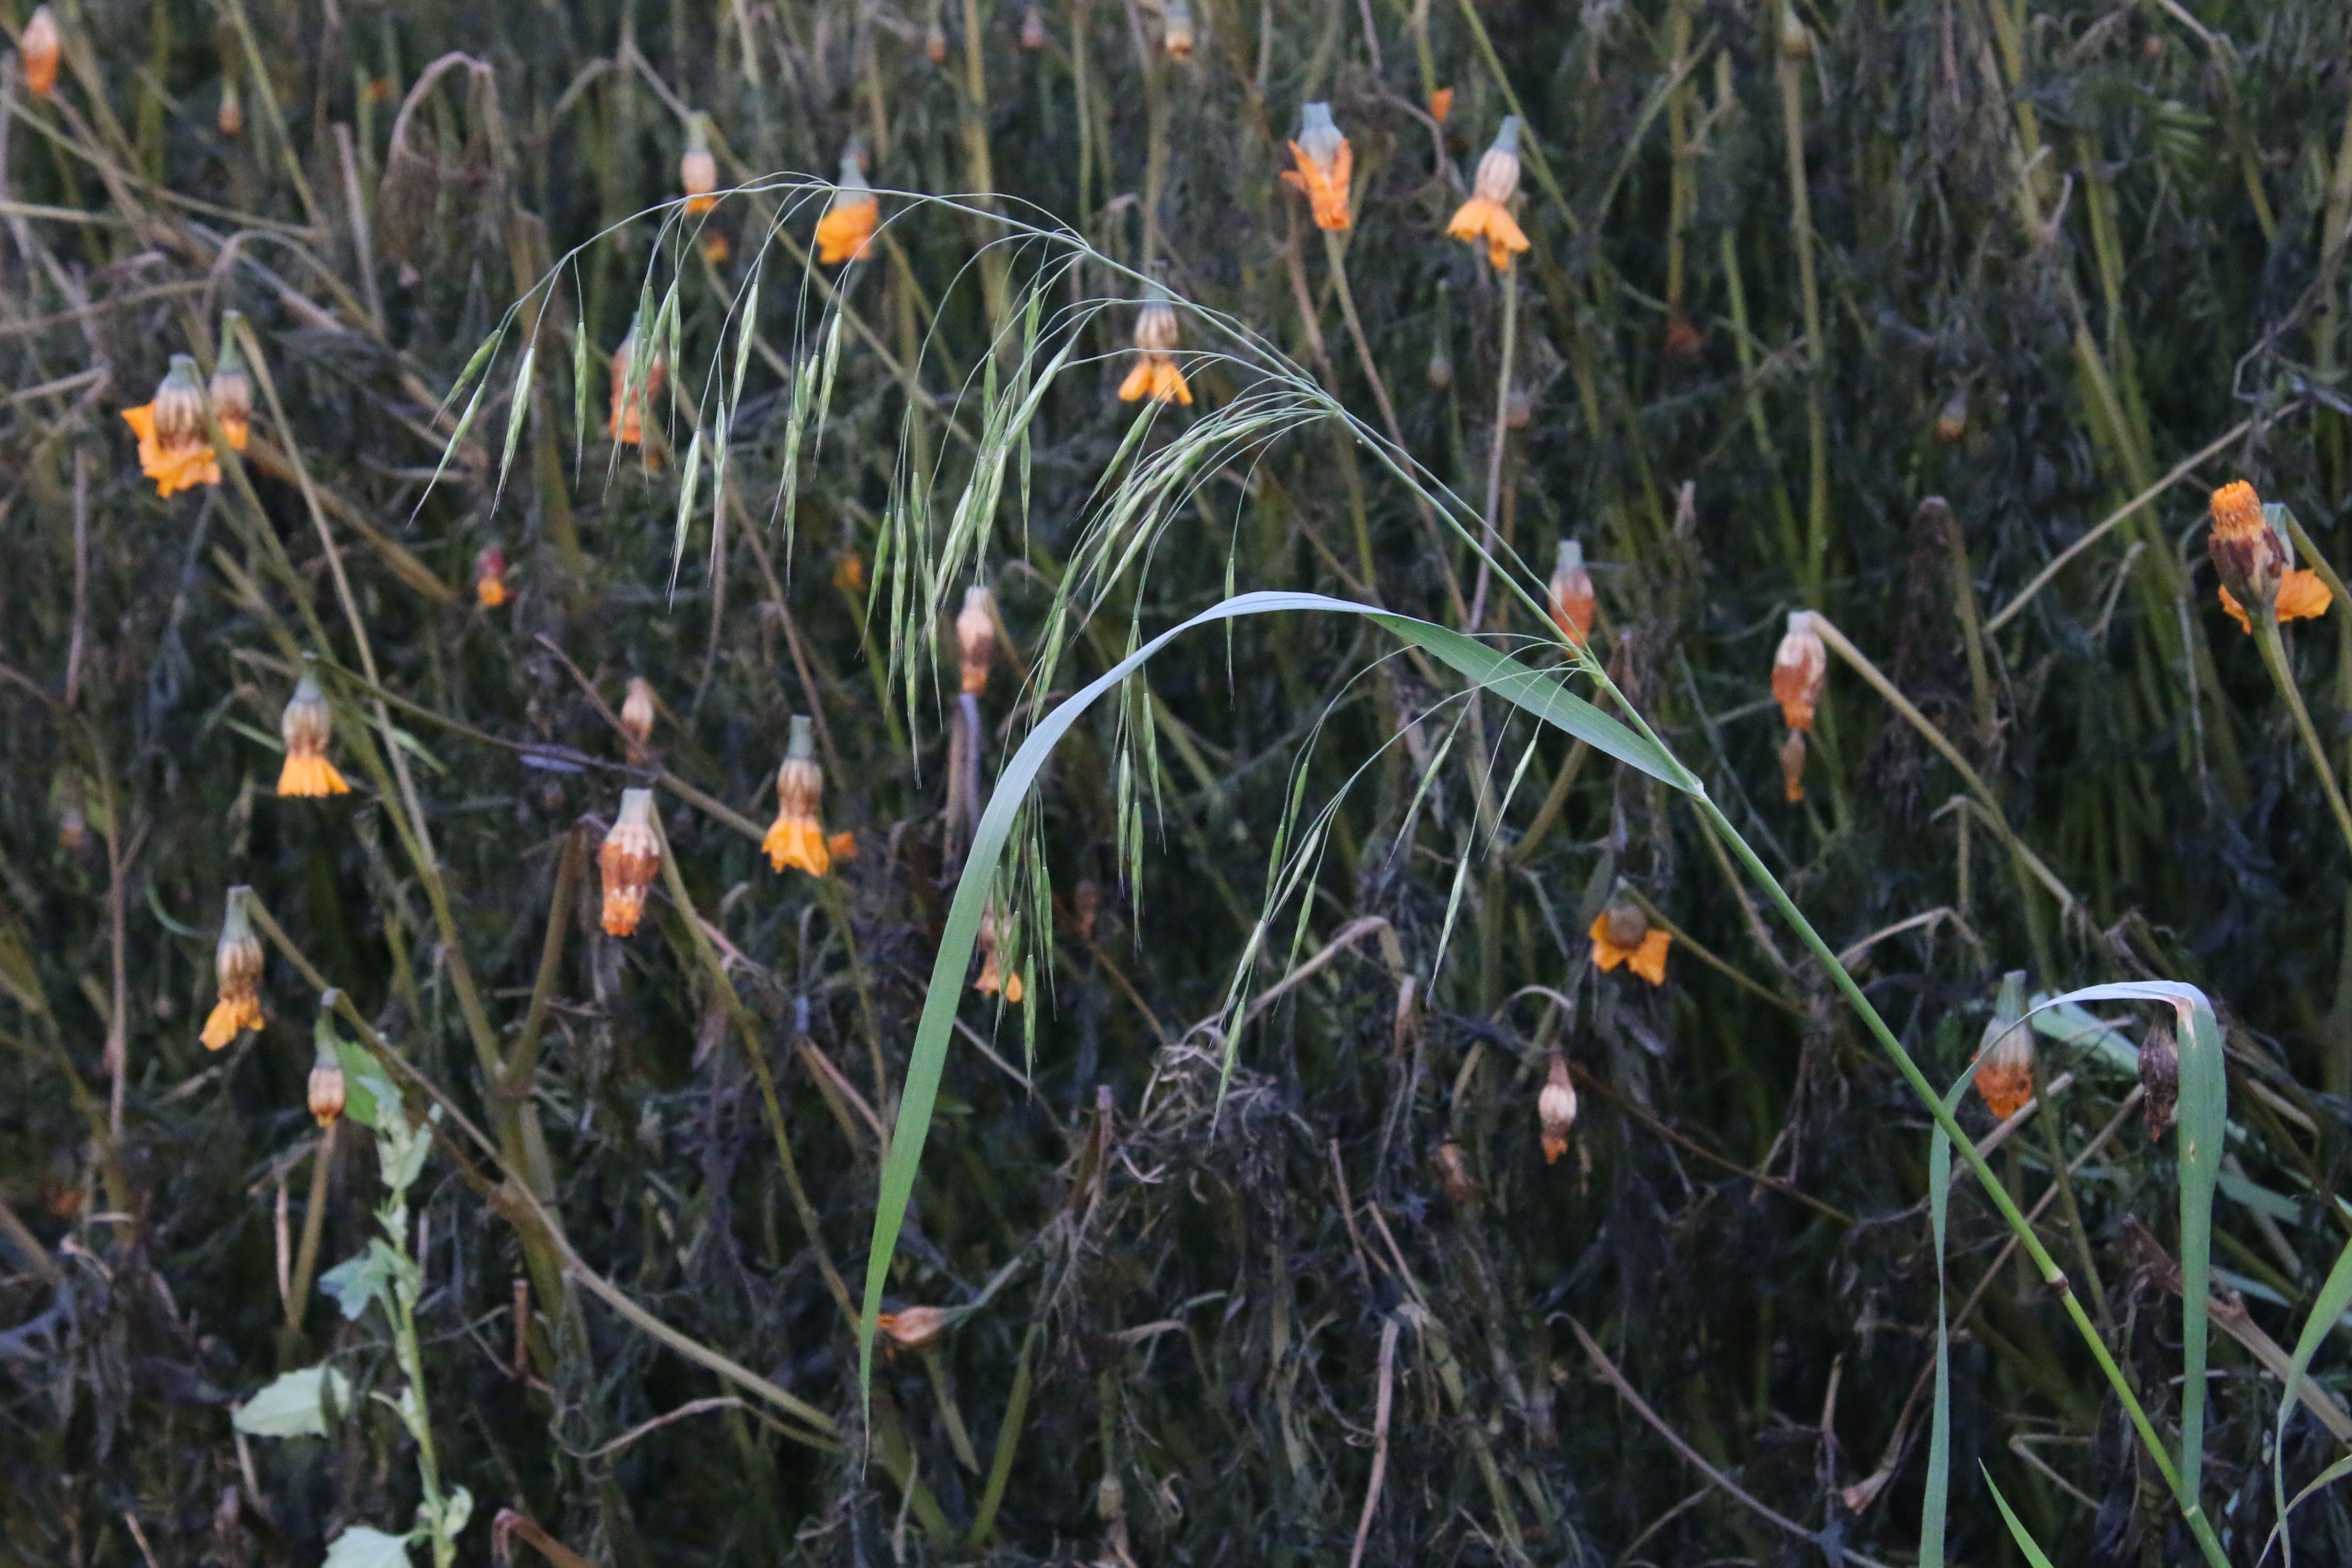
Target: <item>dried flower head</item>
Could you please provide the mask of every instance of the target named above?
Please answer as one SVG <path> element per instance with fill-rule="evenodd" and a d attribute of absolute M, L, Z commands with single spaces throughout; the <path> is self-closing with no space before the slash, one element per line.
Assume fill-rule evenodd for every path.
<path fill-rule="evenodd" d="M 1340 232 L 1351 227 L 1349 196 L 1353 160 L 1352 148 L 1347 137 L 1336 126 L 1328 101 L 1305 105 L 1302 114 L 1302 131 L 1289 145 L 1297 167 L 1282 172 L 1280 178 L 1308 197 L 1313 219 L 1319 228 Z"/>
<path fill-rule="evenodd" d="M 253 399 L 253 384 L 242 347 L 241 313 L 232 310 L 224 312 L 221 337 L 223 348 L 206 388 L 215 418 L 230 448 L 240 453 L 247 449 Z"/>
<path fill-rule="evenodd" d="M 216 118 L 217 130 L 224 138 L 234 139 L 241 135 L 244 126 L 240 90 L 235 77 L 225 73 L 222 78 L 220 99 Z"/>
<path fill-rule="evenodd" d="M 1790 729 L 1787 733 L 1778 753 L 1783 778 L 1785 800 L 1791 804 L 1801 801 L 1804 797 L 1803 774 L 1808 750 L 1805 730 Z"/>
<path fill-rule="evenodd" d="M 1449 1200 L 1459 1206 L 1468 1205 L 1478 1197 L 1479 1187 L 1468 1170 L 1464 1152 L 1456 1142 L 1449 1139 L 1440 1145 L 1435 1152 L 1434 1160 L 1443 1190 Z"/>
<path fill-rule="evenodd" d="M 2173 1116 L 2178 1100 L 2179 1070 L 2178 1046 L 2174 1028 L 2169 1019 L 2160 1019 L 2151 1024 L 2139 1048 L 2139 1077 L 2144 1094 L 2144 1108 L 2150 1141 L 2159 1140 Z"/>
<path fill-rule="evenodd" d="M 686 214 L 698 216 L 716 207 L 717 162 L 709 146 L 709 116 L 698 111 L 689 116 L 688 126 L 688 145 L 679 162 L 680 185 L 687 197 Z"/>
<path fill-rule="evenodd" d="M 1611 904 L 1594 921 L 1588 933 L 1591 942 L 1591 961 L 1603 972 L 1611 971 L 1622 965 L 1654 986 L 1662 986 L 1671 934 L 1653 926 L 1642 907 L 1627 900 Z"/>
<path fill-rule="evenodd" d="M 485 546 L 478 554 L 474 563 L 474 583 L 478 604 L 486 609 L 495 609 L 505 605 L 511 597 L 511 591 L 505 579 L 507 560 L 502 549 L 496 545 Z"/>
<path fill-rule="evenodd" d="M 1986 1057 L 1976 1076 L 1975 1086 L 1993 1115 L 2003 1122 L 2018 1112 L 2034 1093 L 2034 1057 L 2030 1027 L 2021 1021 L 1996 1018 L 1986 1031 L 1992 1039 L 1989 1056 L 1981 1046 L 1979 1055 Z"/>
<path fill-rule="evenodd" d="M 217 1051 L 232 1042 L 242 1030 L 260 1030 L 266 1021 L 258 998 L 258 986 L 264 966 L 264 953 L 250 923 L 246 902 L 250 890 L 241 884 L 228 889 L 222 926 L 215 948 L 216 1002 L 208 1016 L 200 1038 L 206 1050 Z"/>
<path fill-rule="evenodd" d="M 61 37 L 51 7 L 46 4 L 36 7 L 22 31 L 18 43 L 27 88 L 36 97 L 47 98 L 53 95 L 59 65 Z"/>
<path fill-rule="evenodd" d="M 1000 971 L 998 953 L 999 936 L 994 907 L 991 905 L 983 910 L 977 941 L 982 956 L 982 969 L 971 988 L 983 995 L 1001 995 L 1006 1003 L 1017 1005 L 1024 999 L 1024 988 L 1022 977 L 1017 971 L 1007 976 Z"/>
<path fill-rule="evenodd" d="M 947 1311 L 935 1306 L 919 1305 L 897 1312 L 877 1313 L 876 1327 L 901 1349 L 920 1351 L 935 1343 L 942 1337 L 949 1322 Z"/>
<path fill-rule="evenodd" d="M 1781 708 L 1786 725 L 1790 730 L 1810 731 L 1813 727 L 1816 707 L 1822 696 L 1826 678 L 1826 648 L 1815 626 L 1812 612 L 1800 611 L 1790 612 L 1786 632 L 1777 650 L 1771 677 L 1772 694 Z"/>
<path fill-rule="evenodd" d="M 791 723 L 787 755 L 777 775 L 778 815 L 762 843 L 775 871 L 793 866 L 816 878 L 829 874 L 832 852 L 821 821 L 823 774 L 815 755 L 813 721 L 808 716 L 794 716 Z"/>
<path fill-rule="evenodd" d="M 1197 43 L 1193 20 L 1187 0 L 1165 0 L 1163 11 L 1163 45 L 1168 57 L 1180 60 L 1187 59 Z"/>
<path fill-rule="evenodd" d="M 1042 14 L 1034 3 L 1025 11 L 1020 33 L 1020 43 L 1023 49 L 1034 53 L 1043 49 L 1046 41 L 1045 25 Z"/>
<path fill-rule="evenodd" d="M 1551 1054 L 1547 1079 L 1537 1099 L 1542 1149 L 1547 1165 L 1552 1164 L 1566 1151 L 1578 1112 L 1578 1099 L 1564 1056 L 1556 1051 Z"/>
<path fill-rule="evenodd" d="M 1595 614 L 1596 602 L 1592 580 L 1586 566 L 1580 542 L 1575 539 L 1559 540 L 1555 569 L 1548 584 L 1547 607 L 1552 622 L 1571 646 L 1586 647 Z"/>
<path fill-rule="evenodd" d="M 1154 263 L 1138 316 L 1133 338 L 1139 359 L 1117 393 L 1122 402 L 1134 402 L 1148 396 L 1157 403 L 1177 402 L 1188 405 L 1193 401 L 1185 379 L 1171 354 L 1179 340 L 1179 327 L 1171 295 L 1164 283 L 1164 263 Z"/>
<path fill-rule="evenodd" d="M 852 137 L 842 153 L 840 176 L 826 210 L 817 225 L 814 236 L 822 264 L 832 266 L 862 259 L 868 250 L 878 221 L 878 200 L 865 174 L 862 143 Z"/>
<path fill-rule="evenodd" d="M 608 437 L 619 444 L 644 446 L 644 416 L 661 390 L 667 368 L 656 348 L 647 349 L 640 358 L 641 321 L 633 319 L 629 330 L 610 361 L 611 391 Z"/>
<path fill-rule="evenodd" d="M 642 676 L 634 676 L 629 680 L 618 716 L 628 758 L 633 765 L 643 766 L 649 757 L 648 743 L 656 716 L 656 695 L 651 684 Z"/>
<path fill-rule="evenodd" d="M 314 1030 L 314 1061 L 307 1084 L 307 1104 L 320 1128 L 328 1127 L 341 1116 L 346 1107 L 346 1083 L 340 1055 L 338 1040 L 331 1024 L 331 1006 L 338 993 L 331 990 L 321 1000 L 320 1011 Z"/>
<path fill-rule="evenodd" d="M 598 858 L 602 884 L 602 926 L 610 935 L 625 938 L 634 933 L 640 920 L 651 882 L 660 868 L 661 848 L 654 820 L 654 794 L 649 789 L 624 790 L 619 813 L 601 846 Z"/>
<path fill-rule="evenodd" d="M 332 713 L 315 674 L 315 656 L 306 654 L 301 676 L 281 716 L 281 735 L 287 752 L 276 792 L 282 797 L 319 798 L 349 792 L 349 785 L 325 754 L 332 727 Z"/>
<path fill-rule="evenodd" d="M 156 482 L 159 497 L 202 485 L 218 485 L 221 477 L 214 447 L 205 437 L 204 415 L 205 392 L 189 355 L 173 355 L 150 404 L 122 410 L 122 416 L 136 434 L 142 474 Z"/>
<path fill-rule="evenodd" d="M 992 593 L 986 586 L 974 584 L 966 588 L 963 604 L 954 622 L 959 650 L 960 681 L 961 693 L 976 695 L 985 691 L 989 680 L 996 641 Z"/>
<path fill-rule="evenodd" d="M 1508 209 L 1517 192 L 1521 166 L 1517 150 L 1522 120 L 1517 115 L 1505 118 L 1495 141 L 1482 158 L 1475 176 L 1472 196 L 1458 209 L 1447 225 L 1447 235 L 1471 244 L 1485 238 L 1491 265 L 1499 271 L 1510 267 L 1513 255 L 1528 250 L 1530 243 Z"/>

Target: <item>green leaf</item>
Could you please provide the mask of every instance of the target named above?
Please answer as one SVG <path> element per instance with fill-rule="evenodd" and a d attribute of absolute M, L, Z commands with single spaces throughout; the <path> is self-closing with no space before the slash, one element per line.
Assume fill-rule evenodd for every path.
<path fill-rule="evenodd" d="M 354 1526 L 345 1530 L 329 1547 L 322 1568 L 409 1568 L 408 1543 L 411 1537 L 391 1535 L 364 1526 Z"/>
<path fill-rule="evenodd" d="M 344 1072 L 346 1091 L 345 1116 L 373 1129 L 380 1127 L 384 1107 L 392 1107 L 396 1114 L 403 1102 L 396 1089 L 383 1073 L 374 1057 L 363 1047 L 338 1037 L 336 1044 L 337 1055 Z"/>
<path fill-rule="evenodd" d="M 2294 1505 L 2285 1500 L 2284 1477 L 2285 1430 L 2300 1398 L 2302 1383 L 2314 1355 L 2352 1301 L 2352 1243 L 2348 1243 L 2336 1259 L 2310 1311 L 2291 1358 L 2278 1410 L 2273 1444 L 2273 1497 L 2277 1523 L 2274 1533 L 2284 1536 L 2284 1557 L 2292 1565 L 2292 1537 L 2286 1533 L 2286 1521 Z M 2295 1503 L 2344 1470 L 2350 1459 L 2332 1467 L 2294 1499 Z"/>
<path fill-rule="evenodd" d="M 861 1388 L 870 1387 L 873 1343 L 883 1290 L 909 1202 L 981 919 L 1022 805 L 1056 743 L 1099 697 L 1120 687 L 1150 656 L 1186 631 L 1218 621 L 1283 611 L 1313 611 L 1365 616 L 1541 720 L 1674 787 L 1696 792 L 1699 784 L 1657 746 L 1567 691 L 1559 670 L 1533 670 L 1450 630 L 1385 611 L 1312 593 L 1258 591 L 1226 599 L 1142 644 L 1040 720 L 1005 765 L 975 830 L 941 936 L 911 1053 L 896 1126 L 882 1175 L 869 1254 L 859 1335 Z"/>
<path fill-rule="evenodd" d="M 415 1266 L 380 1239 L 372 1239 L 365 1249 L 324 1272 L 319 1279 L 319 1290 L 337 1299 L 346 1321 L 358 1322 L 370 1305 L 382 1301 L 389 1313 L 393 1307 L 395 1279 L 404 1271 L 413 1271 Z"/>
<path fill-rule="evenodd" d="M 337 1409 L 349 1409 L 351 1395 L 348 1378 L 329 1366 L 318 1365 L 282 1374 L 236 1410 L 232 1423 L 237 1431 L 255 1437 L 283 1437 L 326 1435 L 325 1402 L 331 1400 Z"/>
<path fill-rule="evenodd" d="M 2050 1561 L 2015 1515 L 1987 1469 L 1984 1473 L 1987 1484 L 2012 1537 L 2033 1568 L 2053 1568 Z"/>

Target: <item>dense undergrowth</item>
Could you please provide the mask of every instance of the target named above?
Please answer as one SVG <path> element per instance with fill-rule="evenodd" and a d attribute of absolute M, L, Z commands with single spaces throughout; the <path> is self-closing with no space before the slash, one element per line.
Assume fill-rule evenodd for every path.
<path fill-rule="evenodd" d="M 2214 1331 L 2197 1496 L 2226 1562 L 2257 1561 L 2279 1504 L 2352 1444 L 2335 1346 L 2277 1433 L 2284 1373 L 2351 1228 L 2352 840 L 2352 618 L 2342 605 L 2251 638 L 2216 594 L 2207 497 L 2231 479 L 2291 509 L 2306 610 L 2352 548 L 2345 250 L 2352 236 L 2352 14 L 2335 2 L 1263 0 L 741 0 L 498 6 L 69 0 L 42 21 L 0 5 L 0 1563 L 386 1563 L 413 1526 L 412 1561 L 1636 1563 L 2021 1561 L 1992 1488 L 2057 1562 L 2139 1565 L 2200 1554 L 2131 1413 L 2177 1451 L 2209 1228 Z M 1311 591 L 1460 629 L 1650 728 L 1680 762 L 1644 770 L 1538 720 L 1402 623 L 1295 608 L 1186 631 L 1076 722 L 1042 770 L 962 999 L 861 1396 L 859 1298 L 927 988 L 991 789 L 1034 724 L 1147 640 L 1247 590 Z M 2042 1012 L 1958 1113 L 2065 1276 L 2053 1291 L 1963 1171 L 1937 1269 L 1929 1115 L 1836 982 L 1844 970 L 1939 1091 L 2032 996 L 2109 982 L 2188 982 L 2219 1009 L 2229 1131 L 2194 1155 L 2150 1109 L 2171 1011 L 2110 998 Z M 252 394 L 244 446 L 197 395 L 218 476 L 159 497 L 131 424 L 182 353 L 203 383 L 236 344 Z M 1524 115 L 1517 256 L 1446 237 L 1499 124 Z M 637 789 L 659 853 L 635 933 L 613 936 L 598 851 Z M 223 924 L 258 950 L 261 1029 L 205 1047 Z M 1349 227 L 1318 227 L 1297 139 L 1317 102 L 1349 141 Z M 823 789 L 793 868 L 761 853 L 796 714 Z M 348 795 L 281 797 L 281 755 L 326 733 L 286 708 L 310 667 Z M 1580 545 L 1598 605 L 1584 673 L 1541 611 L 1559 541 Z M 1804 610 L 1826 665 L 1795 756 L 1775 654 Z M 853 261 L 826 238 L 851 144 L 882 223 Z M 2352 1562 L 2352 1515 L 2325 1489 L 2294 1514 L 2304 1560 Z M 1164 276 L 1187 402 L 1137 400 L 1165 341 Z M 1939 1287 L 1949 1332 L 1948 1454 L 1933 1450 Z M 709 151 L 715 207 L 678 200 L 690 149 Z M 1764 870 L 1838 955 L 1809 950 Z"/>

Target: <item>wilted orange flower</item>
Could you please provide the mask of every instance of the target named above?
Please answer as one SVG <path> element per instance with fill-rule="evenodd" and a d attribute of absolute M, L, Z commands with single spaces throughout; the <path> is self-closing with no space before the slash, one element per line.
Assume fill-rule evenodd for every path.
<path fill-rule="evenodd" d="M 919 1351 L 937 1342 L 944 1333 L 949 1317 L 944 1310 L 934 1306 L 919 1305 L 894 1312 L 877 1313 L 877 1327 L 900 1348 Z"/>
<path fill-rule="evenodd" d="M 2004 1121 L 2018 1112 L 2034 1093 L 2033 1053 L 2030 1030 L 2022 1025 L 2008 1027 L 1976 1075 L 1976 1088 L 1995 1117 Z"/>
<path fill-rule="evenodd" d="M 1556 1051 L 1551 1055 L 1547 1082 L 1538 1095 L 1538 1108 L 1543 1154 L 1548 1166 L 1555 1162 L 1568 1148 L 1570 1135 L 1578 1114 L 1578 1100 L 1564 1057 Z"/>
<path fill-rule="evenodd" d="M 216 1002 L 209 1014 L 200 1038 L 206 1050 L 217 1051 L 233 1041 L 242 1030 L 260 1030 L 266 1021 L 257 997 L 265 956 L 250 924 L 245 902 L 249 891 L 242 885 L 230 888 L 226 903 L 224 921 L 215 949 Z"/>
<path fill-rule="evenodd" d="M 1482 158 L 1475 174 L 1472 196 L 1458 209 L 1447 226 L 1447 235 L 1465 242 L 1486 241 L 1490 264 L 1499 271 L 1510 267 L 1513 254 L 1528 250 L 1531 245 L 1507 207 L 1517 193 L 1520 166 L 1517 149 L 1521 125 L 1519 116 L 1505 118 L 1495 141 Z"/>
<path fill-rule="evenodd" d="M 999 940 L 994 908 L 991 906 L 983 912 L 977 940 L 982 957 L 982 967 L 972 987 L 975 991 L 988 995 L 1001 995 L 1006 1003 L 1017 1005 L 1023 1000 L 1024 990 L 1022 977 L 1016 971 L 1008 976 L 1001 974 L 997 951 Z"/>
<path fill-rule="evenodd" d="M 1969 402 L 1967 388 L 1963 387 L 1954 391 L 1939 411 L 1934 429 L 1936 440 L 1946 444 L 1955 444 L 1963 439 L 1967 433 L 1969 410 Z"/>
<path fill-rule="evenodd" d="M 1192 401 L 1185 378 L 1171 355 L 1179 338 L 1179 328 L 1171 299 L 1162 279 L 1164 264 L 1155 263 L 1137 320 L 1134 340 L 1139 356 L 1138 362 L 1122 382 L 1118 394 L 1121 402 L 1133 402 L 1147 397 L 1159 403 L 1175 402 L 1189 405 Z"/>
<path fill-rule="evenodd" d="M 1171 57 L 1181 60 L 1189 57 L 1196 41 L 1193 21 L 1187 0 L 1165 0 L 1163 14 L 1163 41 L 1165 51 Z"/>
<path fill-rule="evenodd" d="M 348 793 L 350 786 L 324 753 L 331 733 L 331 711 L 318 681 L 310 657 L 307 654 L 304 670 L 281 716 L 281 735 L 286 746 L 286 756 L 276 790 L 280 797 L 317 798 Z"/>
<path fill-rule="evenodd" d="M 50 7 L 44 4 L 35 9 L 20 35 L 19 45 L 27 89 L 37 97 L 47 98 L 53 94 L 58 73 L 60 51 L 60 35 Z"/>
<path fill-rule="evenodd" d="M 1783 774 L 1784 792 L 1787 801 L 1793 804 L 1804 799 L 1803 773 L 1808 749 L 1804 730 L 1789 729 L 1778 754 Z"/>
<path fill-rule="evenodd" d="M 336 1040 L 324 1003 L 314 1032 L 314 1061 L 307 1083 L 307 1105 L 320 1128 L 328 1127 L 341 1116 L 346 1107 L 346 1086 Z"/>
<path fill-rule="evenodd" d="M 1580 648 L 1586 647 L 1595 613 L 1595 596 L 1591 578 L 1585 565 L 1580 542 L 1572 538 L 1559 541 L 1556 565 L 1548 586 L 1547 605 L 1551 620 L 1570 643 Z"/>
<path fill-rule="evenodd" d="M 963 605 L 955 621 L 955 631 L 959 646 L 960 684 L 962 694 L 976 695 L 985 691 L 990 676 L 995 643 L 992 593 L 985 585 L 968 585 Z"/>
<path fill-rule="evenodd" d="M 206 388 L 216 420 L 230 448 L 242 454 L 247 448 L 249 437 L 253 393 L 252 381 L 242 350 L 238 329 L 242 319 L 239 312 L 225 311 L 222 327 L 222 350 Z"/>
<path fill-rule="evenodd" d="M 1777 650 L 1771 676 L 1773 695 L 1781 707 L 1786 726 L 1792 731 L 1809 731 L 1813 727 L 1815 710 L 1825 685 L 1827 652 L 1809 611 L 1790 612 L 1784 637 Z"/>
<path fill-rule="evenodd" d="M 830 836 L 826 841 L 827 851 L 831 860 L 837 862 L 856 860 L 857 851 L 853 831 L 845 830 Z"/>
<path fill-rule="evenodd" d="M 608 437 L 619 444 L 644 445 L 644 414 L 661 390 L 667 368 L 656 348 L 646 352 L 644 365 L 637 364 L 641 322 L 633 319 L 630 329 L 610 361 L 611 391 Z"/>
<path fill-rule="evenodd" d="M 478 604 L 485 609 L 499 608 L 508 602 L 512 595 L 505 580 L 507 562 L 502 549 L 491 544 L 478 552 L 474 564 L 475 589 Z"/>
<path fill-rule="evenodd" d="M 203 412 L 204 392 L 189 355 L 173 355 L 150 404 L 122 410 L 122 416 L 136 433 L 142 473 L 156 482 L 159 497 L 201 485 L 218 485 L 221 476 L 215 450 L 205 437 Z"/>
<path fill-rule="evenodd" d="M 1451 86 L 1436 89 L 1429 96 L 1428 106 L 1431 115 L 1442 126 L 1448 120 L 1455 90 Z"/>
<path fill-rule="evenodd" d="M 2280 581 L 2273 605 L 2274 619 L 2282 623 L 2296 619 L 2322 617 L 2332 605 L 2332 593 L 2314 569 L 2297 569 L 2287 571 Z M 2223 610 L 2250 635 L 2253 630 L 2247 612 L 2225 585 L 2218 590 Z"/>
<path fill-rule="evenodd" d="M 861 259 L 867 254 L 878 218 L 878 201 L 864 173 L 862 144 L 853 138 L 842 153 L 840 179 L 814 233 L 821 263 L 831 266 Z"/>
<path fill-rule="evenodd" d="M 831 852 L 820 818 L 823 773 L 815 757 L 812 718 L 795 715 L 792 720 L 787 755 L 777 775 L 778 816 L 765 836 L 762 846 L 778 873 L 792 865 L 814 877 L 824 877 L 831 869 Z"/>
<path fill-rule="evenodd" d="M 1281 172 L 1281 179 L 1308 196 L 1315 224 L 1325 230 L 1342 231 L 1350 228 L 1349 195 L 1353 157 L 1351 144 L 1333 121 L 1328 102 L 1305 105 L 1301 135 L 1289 143 L 1297 168 Z"/>
<path fill-rule="evenodd" d="M 712 229 L 703 234 L 698 246 L 699 254 L 708 264 L 715 267 L 724 265 L 731 254 L 731 243 L 724 233 Z"/>
<path fill-rule="evenodd" d="M 1662 986 L 1671 936 L 1664 930 L 1653 927 L 1642 908 L 1630 903 L 1614 904 L 1597 916 L 1590 930 L 1592 962 L 1604 973 L 1623 965 L 1654 986 Z"/>
<path fill-rule="evenodd" d="M 618 716 L 624 735 L 628 759 L 634 766 L 642 766 L 649 757 L 648 743 L 656 715 L 656 695 L 650 683 L 641 676 L 632 676 L 629 682 Z"/>
<path fill-rule="evenodd" d="M 713 193 L 717 179 L 717 165 L 708 144 L 709 115 L 698 112 L 689 116 L 688 130 L 688 142 L 679 164 L 680 184 L 687 196 L 686 214 L 697 216 L 711 210 L 718 204 Z"/>
<path fill-rule="evenodd" d="M 602 926 L 607 934 L 623 938 L 632 935 L 639 924 L 651 882 L 660 868 L 661 850 L 653 818 L 654 797 L 651 789 L 627 789 L 623 792 L 620 812 L 598 852 L 603 896 Z"/>
<path fill-rule="evenodd" d="M 865 563 L 861 554 L 853 548 L 844 550 L 836 560 L 833 576 L 833 584 L 839 591 L 848 593 L 863 592 L 866 584 Z"/>

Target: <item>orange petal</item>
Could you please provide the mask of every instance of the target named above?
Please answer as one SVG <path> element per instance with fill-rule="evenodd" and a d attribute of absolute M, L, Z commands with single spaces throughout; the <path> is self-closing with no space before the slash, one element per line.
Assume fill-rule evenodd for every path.
<path fill-rule="evenodd" d="M 1152 370 L 1150 362 L 1139 361 L 1121 383 L 1118 392 L 1118 399 L 1123 402 L 1135 402 L 1143 397 L 1152 385 Z"/>
<path fill-rule="evenodd" d="M 2305 569 L 2289 572 L 2282 582 L 2275 604 L 2275 613 L 2280 622 L 2325 616 L 2332 601 L 2330 591 L 2315 570 Z"/>
<path fill-rule="evenodd" d="M 200 1038 L 203 1044 L 208 1051 L 218 1051 L 235 1040 L 239 1028 L 238 1009 L 235 1001 L 225 999 L 220 1001 L 211 1009 Z"/>
<path fill-rule="evenodd" d="M 1663 986 L 1667 951 L 1672 940 L 1671 936 L 1664 930 L 1654 927 L 1647 933 L 1639 947 L 1627 956 L 1627 964 L 1633 972 L 1654 986 Z"/>
<path fill-rule="evenodd" d="M 2252 635 L 2251 620 L 2247 612 L 2225 585 L 2218 590 L 2221 603 L 2226 613 L 2235 620 L 2245 633 Z"/>

